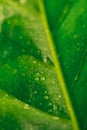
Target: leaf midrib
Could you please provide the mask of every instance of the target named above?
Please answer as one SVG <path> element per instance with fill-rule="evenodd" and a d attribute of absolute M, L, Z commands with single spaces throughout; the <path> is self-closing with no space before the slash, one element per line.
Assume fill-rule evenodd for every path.
<path fill-rule="evenodd" d="M 63 76 L 62 71 L 59 60 L 57 56 L 57 55 L 54 44 L 53 38 L 52 38 L 48 24 L 47 17 L 46 19 L 46 14 L 44 6 L 43 0 L 41 0 L 38 2 L 41 13 L 40 17 L 41 17 L 42 22 L 45 29 L 45 31 L 47 38 L 49 46 L 51 53 L 54 63 L 56 75 L 58 79 L 60 86 L 63 92 L 66 104 L 67 107 L 70 115 L 73 126 L 73 130 L 80 130 L 79 127 L 77 119 L 74 111 L 73 108 L 72 104 L 70 100 L 69 93 L 68 93 L 66 84 Z"/>

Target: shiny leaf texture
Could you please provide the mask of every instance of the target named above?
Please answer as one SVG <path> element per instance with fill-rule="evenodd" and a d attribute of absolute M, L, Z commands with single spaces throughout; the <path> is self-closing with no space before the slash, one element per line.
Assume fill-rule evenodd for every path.
<path fill-rule="evenodd" d="M 87 40 L 86 35 L 87 37 L 87 4 L 86 0 L 66 0 L 62 1 L 54 0 L 10 0 L 8 1 L 4 0 L 0 0 L 0 130 L 63 130 L 87 130 L 87 102 L 86 104 L 87 96 L 86 92 L 87 88 L 86 78 L 87 76 L 87 55 L 86 57 L 87 48 L 86 44 Z M 50 45 L 51 40 L 56 52 L 54 56 L 53 50 Z M 58 69 L 63 77 L 58 75 L 56 66 L 62 69 Z M 65 81 L 65 84 L 63 89 L 61 81 Z M 57 61 L 58 65 L 55 61 L 55 56 Z M 45 26 L 45 21 L 48 26 Z M 60 76 L 61 77 L 65 80 L 61 80 Z"/>

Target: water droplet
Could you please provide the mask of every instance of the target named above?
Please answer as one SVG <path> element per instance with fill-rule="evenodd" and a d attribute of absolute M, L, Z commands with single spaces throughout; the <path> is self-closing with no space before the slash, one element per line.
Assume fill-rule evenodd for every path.
<path fill-rule="evenodd" d="M 31 71 L 32 70 L 35 68 L 31 67 Z"/>
<path fill-rule="evenodd" d="M 19 69 L 20 68 L 23 66 L 19 65 Z"/>
<path fill-rule="evenodd" d="M 38 72 L 35 74 L 38 76 L 41 74 Z"/>
<path fill-rule="evenodd" d="M 25 49 L 22 49 L 22 52 L 25 52 Z"/>
<path fill-rule="evenodd" d="M 22 4 L 25 4 L 26 2 L 26 0 L 20 0 L 21 5 Z"/>
<path fill-rule="evenodd" d="M 44 81 L 45 79 L 45 77 L 41 77 L 41 80 Z"/>
<path fill-rule="evenodd" d="M 36 64 L 36 61 L 33 61 L 34 64 Z"/>
<path fill-rule="evenodd" d="M 73 37 L 74 39 L 78 38 L 78 35 L 76 33 Z"/>
<path fill-rule="evenodd" d="M 44 63 L 48 62 L 47 61 L 47 58 L 45 56 L 43 59 Z"/>
<path fill-rule="evenodd" d="M 61 119 L 58 117 L 53 117 L 54 121 L 55 120 Z"/>
<path fill-rule="evenodd" d="M 18 55 L 18 59 L 21 59 L 20 55 L 19 57 Z"/>
<path fill-rule="evenodd" d="M 77 76 L 74 78 L 75 82 L 78 78 L 78 76 Z"/>
<path fill-rule="evenodd" d="M 30 40 L 26 43 L 29 45 L 31 43 Z"/>
<path fill-rule="evenodd" d="M 46 94 L 49 92 L 45 91 L 45 95 Z"/>
<path fill-rule="evenodd" d="M 42 106 L 42 103 L 39 103 L 40 106 Z"/>
<path fill-rule="evenodd" d="M 17 69 L 15 69 L 11 72 L 14 74 L 18 73 L 17 72 Z"/>
<path fill-rule="evenodd" d="M 57 107 L 54 103 L 53 106 L 53 110 L 57 110 Z"/>
<path fill-rule="evenodd" d="M 23 59 L 19 59 L 21 60 L 19 61 L 23 63 L 24 62 Z"/>
<path fill-rule="evenodd" d="M 54 110 L 50 109 L 49 108 L 48 112 L 52 112 Z"/>
<path fill-rule="evenodd" d="M 25 73 L 21 73 L 22 76 L 25 76 Z"/>
<path fill-rule="evenodd" d="M 37 77 L 36 76 L 35 81 L 39 81 L 39 77 Z"/>
<path fill-rule="evenodd" d="M 3 53 L 3 58 L 7 56 L 8 55 L 8 51 L 6 49 Z"/>
<path fill-rule="evenodd" d="M 9 19 L 7 23 L 8 23 L 9 26 L 11 23 L 11 21 Z"/>
<path fill-rule="evenodd" d="M 7 93 L 3 98 L 4 99 L 8 98 L 8 97 Z"/>
<path fill-rule="evenodd" d="M 11 67 L 7 64 L 4 64 L 5 69 L 6 68 L 10 68 Z"/>
<path fill-rule="evenodd" d="M 80 44 L 78 41 L 77 43 L 78 47 Z"/>
<path fill-rule="evenodd" d="M 85 28 L 85 24 L 83 24 L 82 27 L 83 30 Z"/>
<path fill-rule="evenodd" d="M 29 104 L 31 101 L 31 99 L 29 99 Z"/>
<path fill-rule="evenodd" d="M 24 107 L 24 109 L 29 109 L 29 105 L 25 104 Z"/>
<path fill-rule="evenodd" d="M 41 67 L 41 64 L 39 62 L 38 66 Z"/>
<path fill-rule="evenodd" d="M 44 96 L 44 99 L 49 99 L 49 97 L 48 96 Z"/>
<path fill-rule="evenodd" d="M 59 95 L 59 98 L 63 97 L 61 96 L 63 95 Z"/>
<path fill-rule="evenodd" d="M 53 79 L 52 83 L 55 84 L 56 83 Z"/>
<path fill-rule="evenodd" d="M 52 102 L 51 101 L 48 105 L 48 106 L 52 106 Z"/>
<path fill-rule="evenodd" d="M 65 61 L 63 64 L 66 65 Z"/>
<path fill-rule="evenodd" d="M 22 39 L 24 37 L 20 36 L 19 39 Z"/>
<path fill-rule="evenodd" d="M 34 94 L 37 94 L 37 91 L 34 91 Z"/>
<path fill-rule="evenodd" d="M 25 66 L 25 70 L 26 69 L 29 67 Z"/>

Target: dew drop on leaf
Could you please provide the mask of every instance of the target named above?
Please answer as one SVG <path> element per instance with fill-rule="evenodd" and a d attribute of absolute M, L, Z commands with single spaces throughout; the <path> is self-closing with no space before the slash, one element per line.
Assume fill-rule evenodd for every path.
<path fill-rule="evenodd" d="M 25 52 L 25 49 L 22 49 L 22 52 Z"/>
<path fill-rule="evenodd" d="M 36 64 L 36 61 L 33 61 L 34 64 Z"/>
<path fill-rule="evenodd" d="M 31 99 L 29 99 L 29 103 L 31 103 Z"/>
<path fill-rule="evenodd" d="M 59 99 L 60 98 L 63 96 L 59 95 Z"/>
<path fill-rule="evenodd" d="M 41 80 L 44 81 L 45 81 L 45 77 L 41 77 Z"/>
<path fill-rule="evenodd" d="M 34 91 L 34 94 L 37 94 L 37 91 Z"/>
<path fill-rule="evenodd" d="M 31 71 L 32 70 L 35 68 L 31 67 Z"/>
<path fill-rule="evenodd" d="M 52 102 L 51 101 L 48 105 L 48 106 L 52 106 Z"/>
<path fill-rule="evenodd" d="M 49 97 L 48 96 L 44 96 L 44 99 L 49 99 Z"/>
<path fill-rule="evenodd" d="M 17 72 L 17 69 L 15 69 L 11 72 L 14 74 L 18 73 Z"/>
<path fill-rule="evenodd" d="M 25 70 L 26 69 L 29 67 L 25 66 Z"/>
<path fill-rule="evenodd" d="M 78 78 L 78 76 L 77 76 L 74 78 L 75 82 Z"/>
<path fill-rule="evenodd" d="M 49 108 L 48 112 L 52 112 L 54 110 L 50 109 Z"/>
<path fill-rule="evenodd" d="M 53 106 L 53 110 L 57 110 L 57 107 L 54 103 Z"/>
<path fill-rule="evenodd" d="M 36 76 L 35 81 L 39 81 L 39 77 L 37 77 Z"/>
<path fill-rule="evenodd" d="M 25 76 L 25 73 L 21 73 L 22 76 Z"/>
<path fill-rule="evenodd" d="M 74 39 L 78 38 L 78 35 L 76 33 L 73 37 Z"/>
<path fill-rule="evenodd" d="M 54 120 L 57 120 L 61 118 L 54 116 L 56 117 L 53 117 Z"/>
<path fill-rule="evenodd" d="M 47 61 L 47 58 L 45 56 L 43 59 L 44 63 L 48 62 Z"/>
<path fill-rule="evenodd" d="M 55 84 L 57 83 L 53 80 L 52 83 Z"/>
<path fill-rule="evenodd" d="M 24 106 L 24 109 L 29 109 L 29 107 L 26 103 Z"/>
<path fill-rule="evenodd" d="M 45 91 L 45 95 L 46 94 L 49 92 Z"/>
<path fill-rule="evenodd" d="M 39 76 L 40 74 L 40 72 L 37 72 L 36 75 Z"/>
<path fill-rule="evenodd" d="M 8 51 L 5 50 L 3 53 L 3 58 L 4 58 L 8 55 Z"/>
<path fill-rule="evenodd" d="M 20 36 L 19 39 L 22 39 L 24 37 Z"/>
<path fill-rule="evenodd" d="M 22 4 L 25 4 L 26 2 L 26 0 L 20 0 L 21 5 Z"/>

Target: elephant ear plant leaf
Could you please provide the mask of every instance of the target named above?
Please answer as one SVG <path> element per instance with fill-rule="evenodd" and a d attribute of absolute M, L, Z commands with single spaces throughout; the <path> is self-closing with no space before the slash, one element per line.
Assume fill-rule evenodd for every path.
<path fill-rule="evenodd" d="M 63 130 L 87 130 L 87 93 L 87 85 L 86 81 L 87 73 L 87 37 L 87 4 L 86 0 L 29 0 L 0 0 L 0 130 Z"/>

